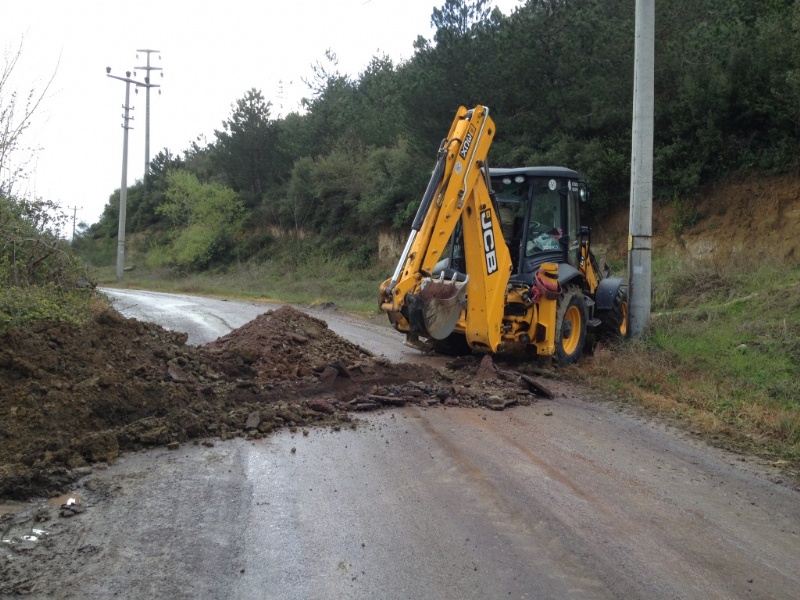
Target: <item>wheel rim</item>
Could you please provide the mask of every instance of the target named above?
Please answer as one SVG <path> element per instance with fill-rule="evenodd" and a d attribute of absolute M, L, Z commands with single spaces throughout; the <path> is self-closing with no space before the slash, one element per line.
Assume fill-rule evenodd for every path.
<path fill-rule="evenodd" d="M 564 322 L 562 328 L 562 347 L 566 355 L 572 355 L 576 350 L 579 344 L 581 327 L 581 312 L 579 308 L 575 306 L 571 306 L 564 316 Z"/>
<path fill-rule="evenodd" d="M 627 302 L 622 302 L 621 309 L 622 321 L 619 328 L 619 332 L 622 337 L 624 337 L 627 335 L 628 327 L 628 309 Z"/>

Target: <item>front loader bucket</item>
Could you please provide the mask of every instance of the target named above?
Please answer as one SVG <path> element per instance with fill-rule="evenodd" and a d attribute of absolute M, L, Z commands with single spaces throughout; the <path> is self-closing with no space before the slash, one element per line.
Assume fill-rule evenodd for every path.
<path fill-rule="evenodd" d="M 411 314 L 412 327 L 419 334 L 440 340 L 450 335 L 459 319 L 462 311 L 466 305 L 466 298 L 468 277 L 462 282 L 453 280 L 448 282 L 441 279 L 437 280 L 428 279 L 424 281 L 419 292 L 410 304 L 414 307 Z"/>

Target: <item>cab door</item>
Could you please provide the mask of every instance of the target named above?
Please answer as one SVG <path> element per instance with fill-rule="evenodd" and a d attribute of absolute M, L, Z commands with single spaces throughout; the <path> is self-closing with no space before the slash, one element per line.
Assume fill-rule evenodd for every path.
<path fill-rule="evenodd" d="M 579 182 L 574 180 L 568 180 L 566 187 L 566 199 L 565 206 L 566 218 L 565 229 L 568 237 L 565 241 L 567 246 L 566 251 L 568 263 L 575 268 L 579 268 L 580 262 L 580 238 L 579 234 L 580 228 L 580 205 L 581 199 Z"/>

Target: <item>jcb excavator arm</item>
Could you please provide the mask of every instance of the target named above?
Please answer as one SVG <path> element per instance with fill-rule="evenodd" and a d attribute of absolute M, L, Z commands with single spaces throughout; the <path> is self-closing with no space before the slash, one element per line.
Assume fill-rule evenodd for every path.
<path fill-rule="evenodd" d="M 480 105 L 470 110 L 460 107 L 448 133 L 437 154 L 437 162 L 413 223 L 411 232 L 393 276 L 382 284 L 380 295 L 381 308 L 389 314 L 391 321 L 397 329 L 408 334 L 443 339 L 451 333 L 459 319 L 465 318 L 467 343 L 474 348 L 482 348 L 495 352 L 500 344 L 505 295 L 511 268 L 511 258 L 503 237 L 490 189 L 486 159 L 495 131 L 488 107 Z M 466 273 L 454 273 L 448 280 L 434 272 L 460 219 L 463 227 Z"/>

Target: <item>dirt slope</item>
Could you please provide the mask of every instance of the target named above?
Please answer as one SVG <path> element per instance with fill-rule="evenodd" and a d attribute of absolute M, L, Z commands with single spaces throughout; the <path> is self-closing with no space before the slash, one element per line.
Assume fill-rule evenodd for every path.
<path fill-rule="evenodd" d="M 797 234 L 800 229 L 800 175 L 782 175 L 767 177 L 752 177 L 704 187 L 696 199 L 679 202 L 667 202 L 656 200 L 653 207 L 654 255 L 674 255 L 685 259 L 721 261 L 735 260 L 739 257 L 793 263 L 800 257 L 800 238 Z M 627 245 L 629 211 L 626 208 L 595 227 L 597 240 L 602 249 L 600 253 L 615 259 L 624 259 Z"/>

